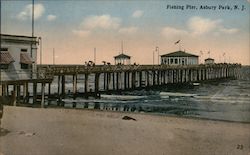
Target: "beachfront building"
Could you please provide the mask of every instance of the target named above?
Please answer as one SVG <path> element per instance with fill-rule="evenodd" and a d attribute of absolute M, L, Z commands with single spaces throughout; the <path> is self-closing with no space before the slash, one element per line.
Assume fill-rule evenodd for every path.
<path fill-rule="evenodd" d="M 196 55 L 188 53 L 184 51 L 177 51 L 175 52 L 170 53 L 162 55 L 161 56 L 161 64 L 170 65 L 194 65 L 198 64 L 198 58 L 200 58 Z"/>
<path fill-rule="evenodd" d="M 214 59 L 210 58 L 206 58 L 208 59 L 205 59 L 205 64 L 214 64 Z"/>
<path fill-rule="evenodd" d="M 114 56 L 115 64 L 118 65 L 116 64 L 129 65 L 130 63 L 130 59 L 131 57 L 127 55 L 122 52 L 122 53 L 116 56 Z"/>
<path fill-rule="evenodd" d="M 13 35 L 1 34 L 1 42 L 0 59 L 0 63 L 1 71 L 0 78 L 2 81 L 19 80 L 35 79 L 36 77 L 36 70 L 37 48 L 37 39 L 36 37 L 24 36 Z"/>

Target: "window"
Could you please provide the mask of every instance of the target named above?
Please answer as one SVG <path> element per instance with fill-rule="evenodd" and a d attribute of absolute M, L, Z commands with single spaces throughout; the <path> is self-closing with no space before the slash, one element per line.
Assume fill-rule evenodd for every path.
<path fill-rule="evenodd" d="M 175 62 L 175 64 L 178 64 L 178 59 L 176 57 Z"/>
<path fill-rule="evenodd" d="M 29 65 L 27 64 L 25 64 L 21 63 L 21 69 L 29 69 Z"/>
<path fill-rule="evenodd" d="M 170 62 L 170 64 L 173 64 L 173 59 L 171 57 Z"/>
<path fill-rule="evenodd" d="M 8 69 L 8 66 L 10 65 L 6 64 L 0 64 L 0 68 L 3 69 Z"/>
<path fill-rule="evenodd" d="M 1 48 L 1 51 L 8 51 L 8 48 Z"/>
<path fill-rule="evenodd" d="M 27 52 L 27 49 L 21 49 L 21 52 Z"/>
<path fill-rule="evenodd" d="M 185 60 L 186 59 L 182 58 L 182 65 L 185 65 Z"/>

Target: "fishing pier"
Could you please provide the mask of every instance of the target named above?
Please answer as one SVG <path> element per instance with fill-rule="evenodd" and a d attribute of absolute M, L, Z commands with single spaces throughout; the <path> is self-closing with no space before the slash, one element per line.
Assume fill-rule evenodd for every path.
<path fill-rule="evenodd" d="M 37 79 L 30 80 L 8 81 L 3 81 L 3 96 L 12 96 L 14 105 L 21 103 L 28 103 L 32 97 L 32 104 L 40 104 L 43 108 L 46 97 L 48 99 L 53 98 L 57 99 L 59 104 L 64 97 L 71 97 L 74 99 L 78 97 L 88 98 L 90 97 L 99 98 L 101 94 L 106 93 L 112 94 L 113 93 L 118 93 L 124 91 L 128 91 L 144 89 L 149 89 L 155 87 L 172 85 L 179 84 L 191 84 L 204 81 L 228 78 L 237 78 L 239 75 L 240 64 L 231 64 L 221 63 L 223 64 L 180 65 L 176 66 L 166 65 L 97 65 L 93 66 L 83 65 L 37 65 Z M 51 84 L 53 80 L 57 80 L 57 92 L 51 92 Z M 79 77 L 81 77 L 82 85 L 84 86 L 84 90 L 80 92 L 78 88 L 79 82 Z M 66 82 L 72 82 L 72 88 L 66 89 Z M 10 87 L 12 87 L 12 90 L 10 94 Z M 92 85 L 90 88 L 90 82 Z M 30 86 L 33 89 L 29 89 Z"/>

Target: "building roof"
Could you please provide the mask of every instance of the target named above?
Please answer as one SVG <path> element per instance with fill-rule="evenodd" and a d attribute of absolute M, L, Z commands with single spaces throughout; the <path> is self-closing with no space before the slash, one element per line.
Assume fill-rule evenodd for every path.
<path fill-rule="evenodd" d="M 27 36 L 17 35 L 1 34 L 0 33 L 1 37 L 1 41 L 4 42 L 19 43 L 32 44 L 30 43 L 34 44 L 38 43 L 37 38 L 38 37 Z"/>
<path fill-rule="evenodd" d="M 122 53 L 123 54 L 120 54 L 116 56 L 113 57 L 116 59 L 130 59 L 130 56 L 127 55 Z"/>
<path fill-rule="evenodd" d="M 9 63 L 14 62 L 14 60 L 12 56 L 11 56 L 9 52 L 1 52 L 0 57 L 0 64 L 11 64 Z"/>
<path fill-rule="evenodd" d="M 209 58 L 205 59 L 205 61 L 210 60 L 215 60 L 212 58 Z"/>
<path fill-rule="evenodd" d="M 24 52 L 21 52 L 20 55 L 20 63 L 25 64 L 32 64 L 34 62 L 30 56 L 29 57 L 28 53 Z"/>
<path fill-rule="evenodd" d="M 199 57 L 196 55 L 192 54 L 182 51 L 177 51 L 175 52 L 170 53 L 162 55 L 160 56 L 162 57 Z"/>

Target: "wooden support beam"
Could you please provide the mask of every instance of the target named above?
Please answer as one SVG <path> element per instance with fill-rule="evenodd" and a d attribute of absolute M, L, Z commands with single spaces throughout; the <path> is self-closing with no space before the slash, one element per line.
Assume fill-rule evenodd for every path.
<path fill-rule="evenodd" d="M 106 90 L 109 91 L 110 89 L 110 85 L 111 77 L 111 73 L 107 73 L 107 86 Z"/>
<path fill-rule="evenodd" d="M 100 75 L 101 74 L 97 73 L 95 75 L 95 92 L 96 98 L 99 92 L 99 79 Z"/>
<path fill-rule="evenodd" d="M 119 88 L 120 82 L 121 77 L 120 79 L 121 73 L 117 72 L 116 75 L 116 90 L 119 90 L 120 86 Z"/>
<path fill-rule="evenodd" d="M 77 74 L 74 74 L 73 77 L 73 98 L 76 99 L 77 91 Z"/>
<path fill-rule="evenodd" d="M 139 88 L 142 88 L 142 71 L 139 71 Z"/>
<path fill-rule="evenodd" d="M 57 84 L 58 88 L 58 94 L 57 92 L 59 98 L 60 95 L 61 97 L 61 91 L 60 93 L 61 89 L 61 77 L 62 76 L 58 75 L 58 86 Z"/>
<path fill-rule="evenodd" d="M 130 76 L 130 72 L 128 70 L 127 75 L 127 87 L 129 90 L 130 87 L 130 82 L 131 84 L 130 80 L 131 82 Z"/>
<path fill-rule="evenodd" d="M 51 94 L 51 83 L 49 83 L 48 86 L 48 96 L 52 95 Z"/>
<path fill-rule="evenodd" d="M 20 90 L 20 84 L 18 84 L 16 85 L 17 91 L 17 104 L 20 104 L 21 93 Z"/>
<path fill-rule="evenodd" d="M 6 84 L 2 84 L 2 96 L 6 96 L 7 92 L 6 91 L 7 87 L 6 89 L 7 85 Z M 0 94 L 0 96 L 1 96 L 1 95 Z"/>
<path fill-rule="evenodd" d="M 124 90 L 128 89 L 127 88 L 127 72 L 124 72 Z"/>
<path fill-rule="evenodd" d="M 62 85 L 61 90 L 62 88 L 61 92 L 62 98 L 65 98 L 65 75 L 62 75 L 61 78 L 62 78 L 61 81 L 61 87 Z"/>
<path fill-rule="evenodd" d="M 155 70 L 152 71 L 153 77 L 153 86 L 157 85 L 156 84 L 156 74 Z"/>
<path fill-rule="evenodd" d="M 37 100 L 37 83 L 35 82 L 33 82 L 33 104 L 36 104 Z"/>
<path fill-rule="evenodd" d="M 12 92 L 12 96 L 13 106 L 16 106 L 17 104 L 16 98 L 17 92 L 17 85 L 15 84 L 12 86 L 14 87 Z"/>
<path fill-rule="evenodd" d="M 9 96 L 9 86 L 10 85 L 6 84 L 6 95 Z"/>
<path fill-rule="evenodd" d="M 84 92 L 85 94 L 85 98 L 86 98 L 90 97 L 88 95 L 88 73 L 86 73 L 85 75 L 85 79 L 84 83 L 85 81 L 84 87 L 85 85 L 84 89 L 85 87 L 84 91 L 85 90 Z"/>
<path fill-rule="evenodd" d="M 103 77 L 103 86 L 104 88 L 102 89 L 106 90 L 106 73 L 104 71 L 103 75 L 104 79 Z"/>
<path fill-rule="evenodd" d="M 132 82 L 132 89 L 135 89 L 136 87 L 136 72 L 132 72 L 132 80 L 131 78 Z"/>
<path fill-rule="evenodd" d="M 112 75 L 112 86 L 113 84 L 112 90 L 115 90 L 115 72 L 113 72 Z"/>
<path fill-rule="evenodd" d="M 160 85 L 160 76 L 161 78 L 160 70 L 158 70 L 157 73 L 157 85 Z"/>
<path fill-rule="evenodd" d="M 44 108 L 45 104 L 45 83 L 42 83 L 41 86 L 41 96 L 42 94 L 41 99 L 41 108 Z"/>
<path fill-rule="evenodd" d="M 147 82 L 146 87 L 149 87 L 150 86 L 150 82 L 149 71 L 145 71 L 146 73 L 146 80 Z"/>
<path fill-rule="evenodd" d="M 26 88 L 27 87 L 26 83 L 23 83 L 23 98 L 22 103 L 25 104 L 26 103 L 26 99 L 27 95 Z"/>
<path fill-rule="evenodd" d="M 62 76 L 58 75 L 58 88 L 57 99 L 58 97 L 57 105 L 59 106 L 60 105 L 62 100 L 61 93 L 61 77 Z"/>

